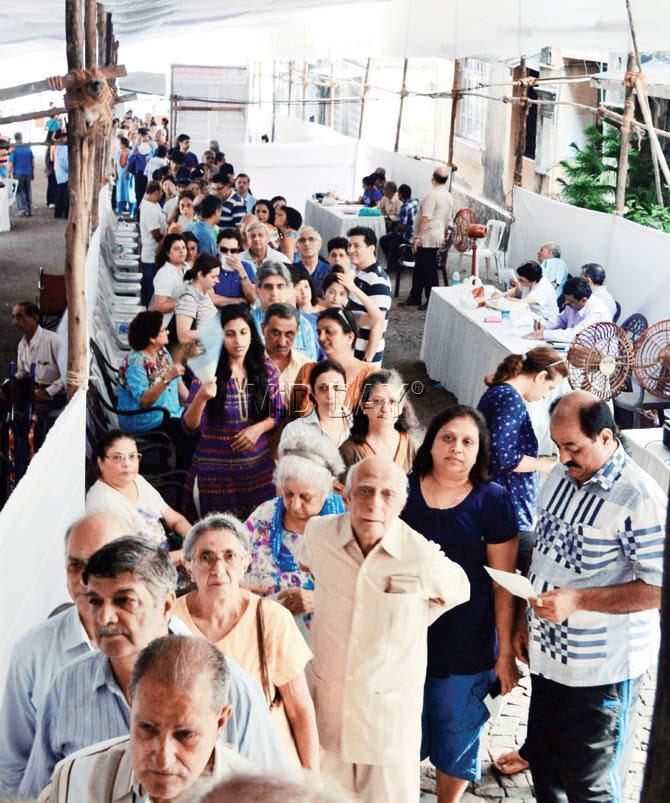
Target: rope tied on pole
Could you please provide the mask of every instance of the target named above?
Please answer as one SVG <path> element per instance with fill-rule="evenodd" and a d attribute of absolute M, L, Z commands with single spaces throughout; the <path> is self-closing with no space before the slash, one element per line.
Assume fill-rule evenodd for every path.
<path fill-rule="evenodd" d="M 73 69 L 67 76 L 67 90 L 64 96 L 64 104 L 67 110 L 79 109 L 84 112 L 87 129 L 91 133 L 93 129 L 107 131 L 111 123 L 112 115 L 112 105 L 115 99 L 115 94 L 109 84 L 103 71 L 95 67 L 90 69 Z"/>

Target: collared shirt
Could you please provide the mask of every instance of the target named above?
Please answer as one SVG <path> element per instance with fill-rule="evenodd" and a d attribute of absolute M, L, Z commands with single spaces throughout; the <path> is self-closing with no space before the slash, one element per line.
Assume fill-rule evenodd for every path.
<path fill-rule="evenodd" d="M 286 438 L 294 436 L 298 434 L 306 438 L 309 442 L 322 437 L 329 438 L 330 436 L 324 433 L 315 408 L 306 415 L 298 418 L 290 422 L 284 427 L 280 440 L 280 447 Z M 339 440 L 335 445 L 339 447 L 347 440 L 350 434 L 350 429 L 353 422 L 353 414 L 345 409 L 342 412 L 344 420 Z"/>
<path fill-rule="evenodd" d="M 633 462 L 620 445 L 611 458 L 581 488 L 568 474 L 565 466 L 557 465 L 543 484 L 538 501 L 538 518 L 529 577 L 537 594 L 558 588 L 601 588 L 641 580 L 653 586 L 662 586 L 664 536 L 667 499 L 652 478 Z M 612 614 L 579 610 L 559 625 L 538 617 L 529 607 L 529 648 L 531 672 L 568 686 L 585 687 L 615 683 L 641 675 L 648 668 L 658 642 L 659 632 L 658 612 L 651 610 L 628 614 Z"/>
<path fill-rule="evenodd" d="M 30 368 L 33 362 L 36 366 L 35 382 L 46 389 L 49 396 L 53 397 L 65 391 L 65 383 L 61 375 L 58 361 L 61 347 L 61 343 L 56 333 L 38 326 L 35 333 L 29 342 L 23 337 L 19 343 L 17 351 L 17 377 L 22 378 L 30 375 Z"/>
<path fill-rule="evenodd" d="M 79 657 L 93 651 L 88 637 L 79 617 L 78 609 L 74 606 L 29 630 L 15 645 L 11 654 L 0 715 L 0 795 L 15 795 L 21 782 L 35 737 L 37 720 L 55 676 L 65 667 Z"/>
<path fill-rule="evenodd" d="M 382 338 L 377 347 L 377 351 L 371 362 L 381 365 L 385 346 L 385 334 L 388 323 L 388 318 L 393 296 L 389 276 L 382 268 L 379 262 L 375 262 L 374 264 L 355 273 L 354 282 L 384 314 L 385 318 Z M 365 306 L 352 294 L 349 299 L 348 309 L 356 316 L 359 326 L 354 348 L 354 356 L 359 359 L 363 359 L 367 347 L 371 329 L 360 324 L 360 318 L 366 314 Z"/>
<path fill-rule="evenodd" d="M 430 542 L 397 518 L 380 541 L 365 557 L 352 532 L 349 514 L 312 518 L 307 524 L 296 555 L 301 566 L 311 572 L 315 581 L 314 604 L 310 642 L 314 655 L 310 670 L 320 743 L 324 749 L 339 754 L 343 762 L 385 765 L 419 753 L 421 730 L 420 724 L 427 656 L 427 627 L 442 614 L 469 599 L 469 584 L 464 570 L 445 556 L 437 543 Z"/>
<path fill-rule="evenodd" d="M 157 230 L 163 235 L 167 232 L 167 221 L 164 213 L 159 204 L 151 201 L 144 197 L 139 207 L 141 244 L 141 261 L 147 264 L 154 264 L 158 245 L 151 232 Z"/>
<path fill-rule="evenodd" d="M 400 208 L 398 216 L 398 222 L 405 225 L 402 232 L 402 236 L 405 242 L 412 243 L 414 234 L 414 221 L 419 209 L 419 203 L 418 199 L 408 199 L 403 202 Z"/>
<path fill-rule="evenodd" d="M 225 257 L 222 256 L 221 261 L 222 265 L 218 282 L 214 289 L 215 294 L 221 296 L 238 299 L 244 302 L 245 299 L 242 287 L 242 279 L 236 271 L 228 266 Z M 251 283 L 255 285 L 256 276 L 256 272 L 252 264 L 246 260 L 241 262 Z"/>
<path fill-rule="evenodd" d="M 128 734 L 130 725 L 130 708 L 113 674 L 110 661 L 103 653 L 98 651 L 77 660 L 63 669 L 55 679 L 43 706 L 33 747 L 19 790 L 19 796 L 34 797 L 45 787 L 58 761 L 79 750 L 105 740 Z M 232 660 L 227 659 L 230 671 L 229 703 L 233 710 L 222 734 L 223 741 L 234 746 L 242 754 L 264 768 L 272 768 L 282 764 L 285 760 L 275 732 L 267 705 L 259 685 Z M 171 630 L 179 629 L 180 634 L 191 635 L 185 625 L 173 616 L 170 624 Z"/>
<path fill-rule="evenodd" d="M 9 154 L 9 162 L 12 166 L 12 173 L 15 178 L 26 176 L 32 176 L 34 172 L 33 166 L 34 164 L 34 158 L 32 150 L 29 145 L 20 144 L 15 146 Z"/>
<path fill-rule="evenodd" d="M 68 148 L 66 144 L 56 146 L 54 161 L 54 171 L 57 183 L 60 184 L 67 182 L 69 175 L 69 171 Z"/>
<path fill-rule="evenodd" d="M 319 349 L 318 340 L 315 323 L 299 310 L 299 319 L 300 317 L 298 332 L 295 339 L 293 348 L 306 356 L 308 361 L 317 361 L 319 354 Z M 264 336 L 262 330 L 262 324 L 265 319 L 265 312 L 261 306 L 260 300 L 257 300 L 250 310 L 251 315 L 256 325 L 257 330 L 262 341 L 264 343 Z"/>
<path fill-rule="evenodd" d="M 421 200 L 419 215 L 428 219 L 428 224 L 422 234 L 422 247 L 429 248 L 440 248 L 444 240 L 448 223 L 451 218 L 454 204 L 453 198 L 446 185 L 437 185 Z"/>
<path fill-rule="evenodd" d="M 543 275 L 551 282 L 556 284 L 555 292 L 558 299 L 562 294 L 564 285 L 569 275 L 568 269 L 566 264 L 561 258 L 549 258 L 542 261 L 541 266 L 543 271 Z"/>
<path fill-rule="evenodd" d="M 218 258 L 219 254 L 213 226 L 203 220 L 197 219 L 187 226 L 186 231 L 194 234 L 198 243 L 198 253 L 205 253 Z"/>
<path fill-rule="evenodd" d="M 379 206 L 382 215 L 391 219 L 392 220 L 398 220 L 398 216 L 401 202 L 397 193 L 390 199 L 384 195 L 380 201 Z"/>
<path fill-rule="evenodd" d="M 362 196 L 364 205 L 369 207 L 373 207 L 377 205 L 383 196 L 382 192 L 378 187 L 374 186 L 373 188 L 365 189 Z"/>
<path fill-rule="evenodd" d="M 611 316 L 611 320 L 614 320 L 617 310 L 616 305 L 616 301 L 607 289 L 605 285 L 593 288 L 593 294 L 597 296 L 606 306 Z"/>
<path fill-rule="evenodd" d="M 281 262 L 287 265 L 292 264 L 288 258 L 282 253 L 268 246 L 265 256 L 260 260 L 256 260 L 248 249 L 238 255 L 241 260 L 245 260 L 253 263 L 257 270 L 258 270 L 264 261 L 269 259 L 270 260 Z"/>
<path fill-rule="evenodd" d="M 288 408 L 290 394 L 300 368 L 306 363 L 310 361 L 308 357 L 294 348 L 291 348 L 289 361 L 286 367 L 279 374 L 279 388 L 284 406 Z M 271 359 L 267 353 L 266 351 L 266 356 Z"/>
<path fill-rule="evenodd" d="M 544 331 L 546 341 L 570 342 L 581 330 L 594 323 L 613 320 L 604 302 L 593 293 L 583 307 L 578 310 L 566 305 L 562 312 L 546 323 L 547 327 Z"/>
<path fill-rule="evenodd" d="M 108 803 L 150 803 L 151 798 L 134 774 L 132 766 L 132 750 L 129 735 L 93 745 L 59 762 L 48 785 L 39 797 L 39 803 Z M 217 741 L 214 746 L 211 772 L 202 775 L 215 782 L 237 773 L 253 771 L 253 765 L 226 746 Z"/>
<path fill-rule="evenodd" d="M 310 271 L 301 260 L 294 263 L 296 268 L 304 268 L 309 274 L 318 295 L 320 296 L 323 292 L 322 285 L 323 280 L 327 274 L 331 271 L 331 267 L 329 263 L 319 258 L 313 271 Z"/>
<path fill-rule="evenodd" d="M 247 212 L 244 204 L 238 201 L 233 200 L 232 196 L 222 202 L 222 212 L 219 224 L 219 228 L 235 227 L 239 227 L 244 216 Z"/>
<path fill-rule="evenodd" d="M 546 277 L 542 276 L 539 281 L 530 288 L 523 286 L 521 288 L 521 298 L 527 300 L 529 304 L 531 312 L 545 320 L 554 320 L 558 314 L 557 300 L 554 287 Z"/>
<path fill-rule="evenodd" d="M 233 201 L 243 205 L 246 210 L 246 214 L 252 214 L 254 207 L 256 203 L 256 200 L 250 191 L 249 191 L 246 196 L 243 196 L 237 192 L 233 193 L 231 197 Z"/>

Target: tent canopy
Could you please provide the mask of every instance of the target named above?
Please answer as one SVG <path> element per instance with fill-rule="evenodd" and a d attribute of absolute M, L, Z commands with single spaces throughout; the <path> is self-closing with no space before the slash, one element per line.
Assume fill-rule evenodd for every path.
<path fill-rule="evenodd" d="M 642 69 L 647 85 L 648 95 L 652 97 L 670 99 L 670 62 L 662 61 L 648 61 L 642 64 Z M 621 91 L 626 69 L 622 69 L 594 74 L 591 78 L 591 84 L 603 89 Z"/>

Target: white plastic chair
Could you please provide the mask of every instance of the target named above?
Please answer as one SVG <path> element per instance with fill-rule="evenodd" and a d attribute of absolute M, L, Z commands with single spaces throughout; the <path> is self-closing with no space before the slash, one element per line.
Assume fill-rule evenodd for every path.
<path fill-rule="evenodd" d="M 500 248 L 507 224 L 503 221 L 492 219 L 487 222 L 486 226 L 487 232 L 486 236 L 477 246 L 477 275 L 481 277 L 481 268 L 480 266 L 482 259 L 486 266 L 486 278 L 490 281 L 491 277 L 489 267 L 489 260 L 494 260 L 497 275 L 501 278 L 502 272 L 505 268 L 505 252 Z M 472 249 L 460 254 L 459 261 L 459 271 L 460 269 L 460 263 L 463 257 L 472 255 Z"/>
<path fill-rule="evenodd" d="M 8 187 L 8 202 L 10 208 L 15 204 L 16 200 L 16 196 L 18 185 L 18 179 L 13 178 L 5 180 Z"/>

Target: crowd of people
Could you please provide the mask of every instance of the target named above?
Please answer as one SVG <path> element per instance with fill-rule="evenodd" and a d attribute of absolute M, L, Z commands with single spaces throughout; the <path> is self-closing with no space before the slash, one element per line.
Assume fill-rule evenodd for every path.
<path fill-rule="evenodd" d="M 548 344 L 506 357 L 491 375 L 477 408 L 455 403 L 433 416 L 423 435 L 402 375 L 382 363 L 392 295 L 389 277 L 377 255 L 381 246 L 391 266 L 401 244 L 411 245 L 418 255 L 409 303 L 420 305 L 436 283 L 436 260 L 453 208 L 445 171 L 438 169 L 421 204 L 379 171 L 365 179 L 361 203 L 379 206 L 392 224 L 382 242 L 364 225 L 328 242 L 280 197 L 255 199 L 248 174 L 235 172 L 214 140 L 198 160 L 185 133 L 174 138 L 167 120 L 145 126 L 119 120 L 115 201 L 119 214 L 139 216 L 145 308 L 132 321 L 118 378 L 120 425 L 96 443 L 97 478 L 87 492 L 86 511 L 65 534 L 65 571 L 72 604 L 21 637 L 13 649 L 0 715 L 0 794 L 60 803 L 117 800 L 284 801 L 406 803 L 420 799 L 420 760 L 428 757 L 436 769 L 438 803 L 457 803 L 481 773 L 480 753 L 489 697 L 512 691 L 526 663 L 532 684 L 527 740 L 520 754 L 499 757 L 501 773 L 531 767 L 538 802 L 619 800 L 631 751 L 635 701 L 658 639 L 666 500 L 658 487 L 629 457 L 609 407 L 583 391 L 565 393 L 566 363 Z M 579 278 L 562 274 L 559 246 L 550 242 L 516 272 L 506 293 L 524 300 L 543 323 L 534 337 L 573 332 L 617 314 L 600 265 L 585 265 Z M 141 472 L 142 433 L 165 431 L 187 476 L 180 505 L 171 507 Z M 201 382 L 188 368 L 214 321 L 223 344 L 213 380 Z M 555 395 L 549 425 L 559 458 L 541 454 L 526 404 Z M 486 569 L 527 575 L 535 592 L 526 603 L 492 580 Z"/>

